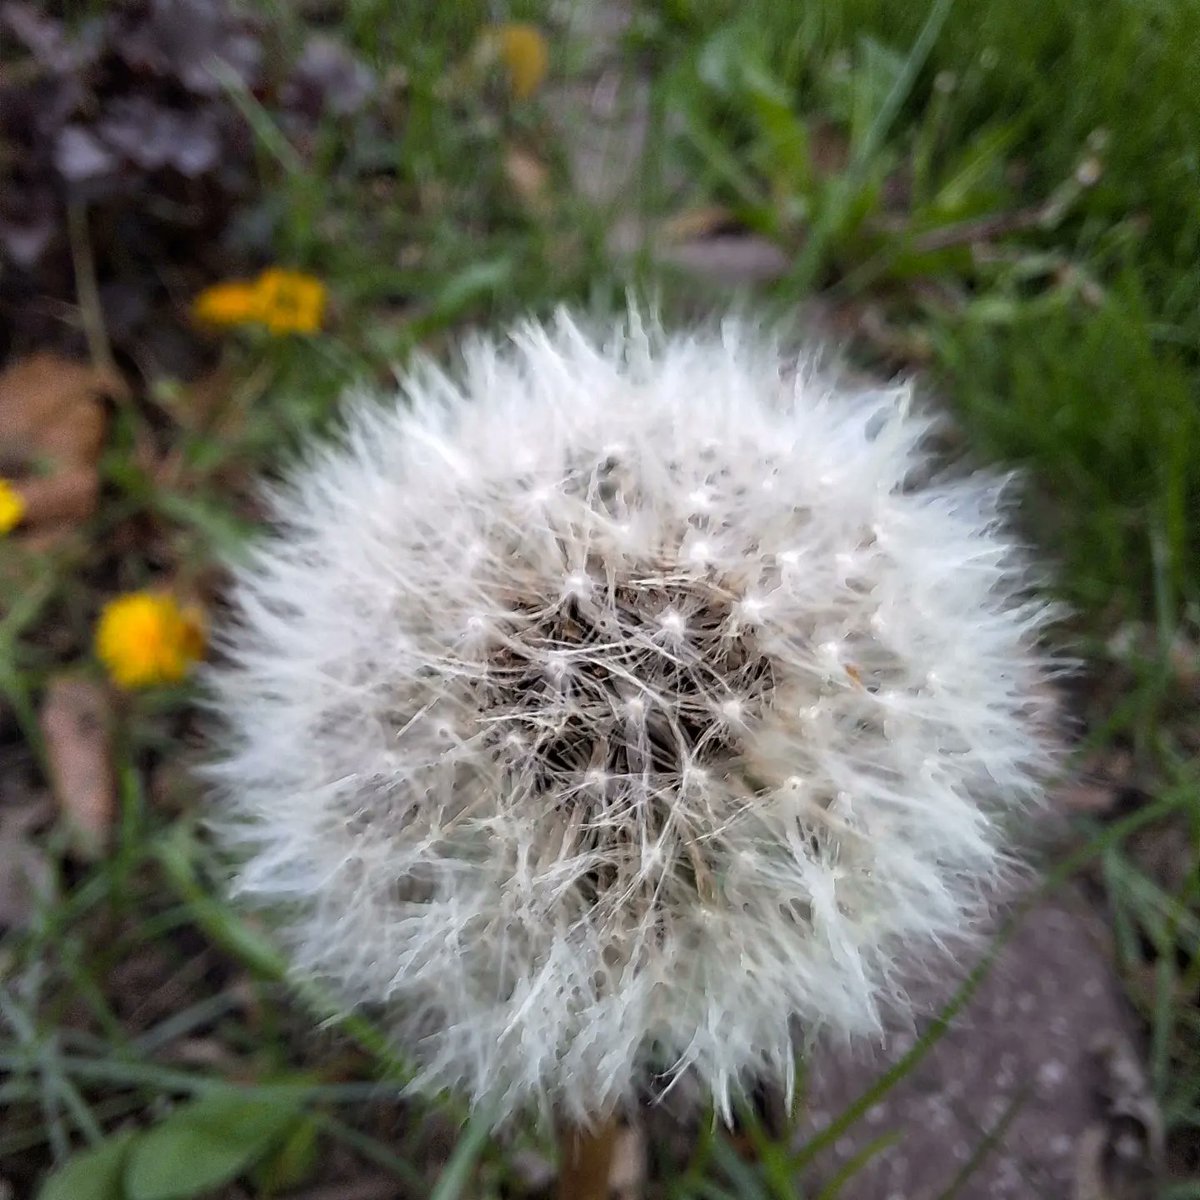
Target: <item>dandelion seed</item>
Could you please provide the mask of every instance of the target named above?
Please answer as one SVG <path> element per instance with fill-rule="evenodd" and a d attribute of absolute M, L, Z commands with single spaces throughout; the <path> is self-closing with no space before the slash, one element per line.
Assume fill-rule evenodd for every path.
<path fill-rule="evenodd" d="M 752 623 L 761 619 L 768 607 L 767 601 L 762 597 L 752 594 L 742 596 L 738 603 L 738 610 L 745 620 Z"/>
<path fill-rule="evenodd" d="M 659 616 L 659 623 L 666 632 L 674 637 L 680 637 L 686 630 L 686 620 L 682 614 L 673 609 L 668 609 Z"/>

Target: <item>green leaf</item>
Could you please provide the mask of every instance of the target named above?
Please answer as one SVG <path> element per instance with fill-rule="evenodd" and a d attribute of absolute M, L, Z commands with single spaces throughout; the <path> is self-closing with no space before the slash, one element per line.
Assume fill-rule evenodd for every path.
<path fill-rule="evenodd" d="M 198 848 L 192 829 L 181 821 L 165 836 L 157 841 L 154 848 L 159 862 L 176 890 L 189 906 L 191 918 L 215 944 L 237 956 L 240 961 L 265 979 L 274 980 L 282 978 L 286 971 L 286 963 L 271 942 L 231 908 L 205 892 L 197 875 L 195 861 Z"/>
<path fill-rule="evenodd" d="M 760 65 L 757 49 L 746 27 L 733 24 L 720 29 L 705 42 L 697 57 L 696 74 L 705 85 L 719 96 L 730 98 L 744 89 L 748 65 L 753 64 L 764 76 L 767 70 Z"/>
<path fill-rule="evenodd" d="M 476 1164 L 484 1149 L 495 1122 L 495 1114 L 489 1110 L 477 1109 L 472 1115 L 455 1148 L 454 1152 L 442 1173 L 432 1196 L 432 1200 L 459 1200 L 466 1192 Z"/>
<path fill-rule="evenodd" d="M 241 1174 L 267 1152 L 297 1116 L 303 1096 L 275 1096 L 267 1100 L 252 1092 L 224 1089 L 181 1107 L 139 1139 L 130 1157 L 125 1177 L 128 1200 L 177 1200 L 202 1194 Z"/>
<path fill-rule="evenodd" d="M 458 316 L 474 303 L 497 293 L 509 283 L 514 271 L 514 261 L 509 255 L 505 255 L 491 260 L 474 263 L 449 278 L 439 291 L 432 307 L 432 316 L 443 323 Z"/>
<path fill-rule="evenodd" d="M 981 190 L 990 178 L 998 177 L 1002 173 L 1007 155 L 1021 133 L 1023 122 L 1017 120 L 997 124 L 976 134 L 939 188 L 931 204 L 932 210 L 943 218 L 959 218 L 970 215 L 972 198 Z M 996 198 L 989 193 L 985 198 L 988 203 Z"/>
<path fill-rule="evenodd" d="M 714 1159 L 735 1189 L 734 1194 L 743 1200 L 770 1200 L 770 1194 L 758 1171 L 742 1159 L 728 1140 L 723 1137 L 718 1137 L 713 1144 Z"/>
<path fill-rule="evenodd" d="M 46 1179 L 38 1193 L 38 1200 L 123 1200 L 122 1177 L 133 1134 L 126 1133 L 107 1139 L 95 1148 L 76 1155 Z"/>
<path fill-rule="evenodd" d="M 314 1119 L 306 1115 L 297 1120 L 280 1145 L 258 1164 L 253 1173 L 254 1184 L 262 1195 L 268 1197 L 298 1187 L 310 1177 L 317 1161 L 319 1127 Z"/>
<path fill-rule="evenodd" d="M 823 1188 L 816 1200 L 836 1200 L 840 1197 L 845 1186 L 876 1156 L 899 1140 L 899 1133 L 888 1133 L 874 1139 L 843 1164 Z"/>

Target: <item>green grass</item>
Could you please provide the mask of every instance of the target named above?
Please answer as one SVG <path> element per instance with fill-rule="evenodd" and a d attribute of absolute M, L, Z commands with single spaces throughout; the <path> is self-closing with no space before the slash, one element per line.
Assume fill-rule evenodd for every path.
<path fill-rule="evenodd" d="M 1200 876 L 1156 877 L 1132 852 L 1147 827 L 1172 833 L 1194 858 L 1200 841 L 1200 788 L 1195 771 L 1197 695 L 1179 665 L 1200 624 L 1200 93 L 1192 79 L 1200 43 L 1200 3 L 1155 1 L 977 0 L 902 6 L 882 0 L 666 0 L 637 5 L 634 23 L 607 57 L 575 44 L 544 4 L 515 5 L 504 15 L 542 21 L 552 41 L 554 79 L 650 78 L 650 140 L 629 202 L 655 223 L 716 203 L 733 224 L 781 247 L 789 267 L 753 297 L 767 311 L 789 313 L 818 293 L 863 331 L 854 353 L 881 372 L 914 371 L 952 407 L 971 459 L 1026 468 L 1030 498 L 1022 519 L 1074 614 L 1066 631 L 1088 663 L 1077 693 L 1082 756 L 1129 749 L 1145 799 L 1125 821 L 1080 831 L 1084 850 L 1057 874 L 1088 868 L 1102 880 L 1119 960 L 1148 1032 L 1148 1074 L 1181 1169 L 1200 1163 Z M 277 261 L 319 274 L 335 299 L 329 330 L 314 338 L 228 337 L 223 363 L 233 381 L 216 412 L 191 412 L 188 391 L 166 381 L 117 416 L 104 458 L 105 504 L 78 539 L 36 556 L 0 542 L 0 567 L 12 597 L 0 611 L 0 716 L 7 777 L 39 781 L 45 767 L 36 709 L 46 680 L 65 667 L 90 667 L 90 626 L 104 597 L 172 573 L 209 590 L 215 556 L 236 552 L 256 519 L 245 489 L 333 415 L 340 390 L 353 379 L 381 380 L 418 345 L 438 351 L 459 330 L 567 301 L 615 305 L 630 282 L 652 287 L 669 313 L 695 308 L 698 284 L 653 264 L 653 242 L 627 262 L 604 249 L 611 220 L 572 189 L 567 151 L 545 99 L 511 104 L 496 73 L 470 68 L 472 48 L 496 6 L 348 0 L 323 8 L 328 28 L 356 47 L 380 75 L 379 120 L 331 120 L 309 148 L 295 149 L 251 97 L 239 97 L 260 144 L 263 197 L 252 218 L 270 226 Z M 92 867 L 67 861 L 62 830 L 42 839 L 56 899 L 0 946 L 0 1161 L 20 1186 L 90 1148 L 103 1156 L 81 1168 L 93 1194 L 137 1152 L 144 1177 L 176 1124 L 191 1141 L 178 1171 L 216 1178 L 187 1105 L 208 1100 L 238 1130 L 227 1172 L 251 1170 L 263 1196 L 304 1182 L 320 1158 L 391 1174 L 412 1195 L 496 1197 L 515 1185 L 512 1146 L 485 1140 L 478 1116 L 441 1172 L 438 1126 L 467 1120 L 457 1104 L 398 1103 L 385 1086 L 405 1073 L 368 1017 L 337 1018 L 320 995 L 288 992 L 271 940 L 219 897 L 198 821 L 204 800 L 185 772 L 196 730 L 189 686 L 137 696 L 115 714 L 119 810 L 112 854 Z M 798 1198 L 795 1158 L 746 1116 L 759 1161 L 747 1165 L 711 1130 L 662 1196 Z M 512 186 L 504 159 L 517 146 L 545 164 L 545 195 L 536 205 Z M 181 456 L 176 483 L 156 481 L 134 451 L 149 436 Z M 296 5 L 272 5 L 285 44 L 304 34 Z M 275 1099 L 280 1123 L 246 1121 L 238 1103 Z M 834 1178 L 807 1198 L 838 1194 Z"/>

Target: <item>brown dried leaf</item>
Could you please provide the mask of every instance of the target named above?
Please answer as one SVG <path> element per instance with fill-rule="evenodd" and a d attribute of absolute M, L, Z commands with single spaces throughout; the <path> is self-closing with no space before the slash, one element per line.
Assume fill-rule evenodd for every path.
<path fill-rule="evenodd" d="M 15 486 L 25 503 L 25 520 L 28 525 L 43 528 L 56 523 L 70 524 L 86 519 L 95 510 L 99 486 L 98 476 L 93 468 L 79 467 L 60 471 L 52 475 L 25 479 Z"/>
<path fill-rule="evenodd" d="M 515 194 L 530 211 L 536 214 L 544 213 L 549 205 L 547 189 L 549 173 L 547 167 L 533 152 L 514 145 L 506 151 L 503 161 L 504 173 Z"/>
<path fill-rule="evenodd" d="M 111 373 L 49 354 L 39 354 L 16 363 L 0 374 L 0 475 L 14 480 L 26 506 L 25 527 L 34 532 L 61 531 L 91 515 L 95 508 L 100 486 L 95 466 L 105 437 L 106 416 L 103 398 L 126 395 L 125 382 Z"/>
<path fill-rule="evenodd" d="M 52 465 L 94 466 L 103 442 L 106 421 L 101 399 L 126 395 L 124 381 L 108 372 L 50 354 L 37 354 L 12 365 L 0 375 L 0 461 L 6 465 L 14 458 L 27 468 L 45 458 Z"/>
<path fill-rule="evenodd" d="M 737 223 L 729 209 L 719 205 L 706 205 L 683 210 L 666 219 L 659 228 L 659 235 L 662 240 L 672 243 L 688 242 L 694 239 L 711 237 L 737 229 Z"/>
<path fill-rule="evenodd" d="M 1079 778 L 1056 792 L 1056 799 L 1062 808 L 1071 813 L 1092 816 L 1100 816 L 1111 814 L 1115 809 L 1119 798 L 1117 792 L 1106 782 Z"/>
<path fill-rule="evenodd" d="M 86 858 L 96 858 L 107 845 L 116 806 L 110 741 L 111 729 L 108 693 L 99 684 L 79 677 L 61 676 L 52 680 L 47 688 L 40 717 L 41 731 L 45 740 L 51 786 L 61 810 L 74 831 L 77 853 Z"/>
<path fill-rule="evenodd" d="M 170 1063 L 221 1071 L 231 1077 L 240 1065 L 238 1058 L 224 1042 L 214 1037 L 198 1038 L 184 1038 L 165 1047 L 159 1052 L 162 1058 Z"/>

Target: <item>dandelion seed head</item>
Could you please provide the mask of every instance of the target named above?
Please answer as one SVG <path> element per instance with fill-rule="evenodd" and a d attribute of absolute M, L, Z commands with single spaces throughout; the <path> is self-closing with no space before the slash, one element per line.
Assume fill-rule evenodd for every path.
<path fill-rule="evenodd" d="M 378 1006 L 427 1089 L 453 1087 L 506 1110 L 528 1106 L 584 1121 L 631 1097 L 641 1077 L 695 1071 L 723 1109 L 749 1075 L 791 1079 L 795 1028 L 870 1035 L 901 996 L 899 968 L 962 932 L 976 916 L 980 885 L 1003 867 L 1003 816 L 1036 796 L 1048 762 L 1044 607 L 1029 599 L 1029 569 L 1003 527 L 1003 490 L 993 478 L 934 479 L 925 447 L 932 419 L 913 411 L 906 389 L 846 389 L 744 325 L 669 336 L 637 316 L 598 336 L 564 317 L 468 346 L 455 376 L 418 364 L 397 404 L 366 397 L 351 406 L 342 439 L 315 453 L 274 496 L 276 529 L 238 571 L 210 692 L 223 729 L 210 773 L 220 793 L 220 831 L 238 857 L 237 891 L 272 910 L 299 976 L 321 980 L 349 1003 Z"/>

